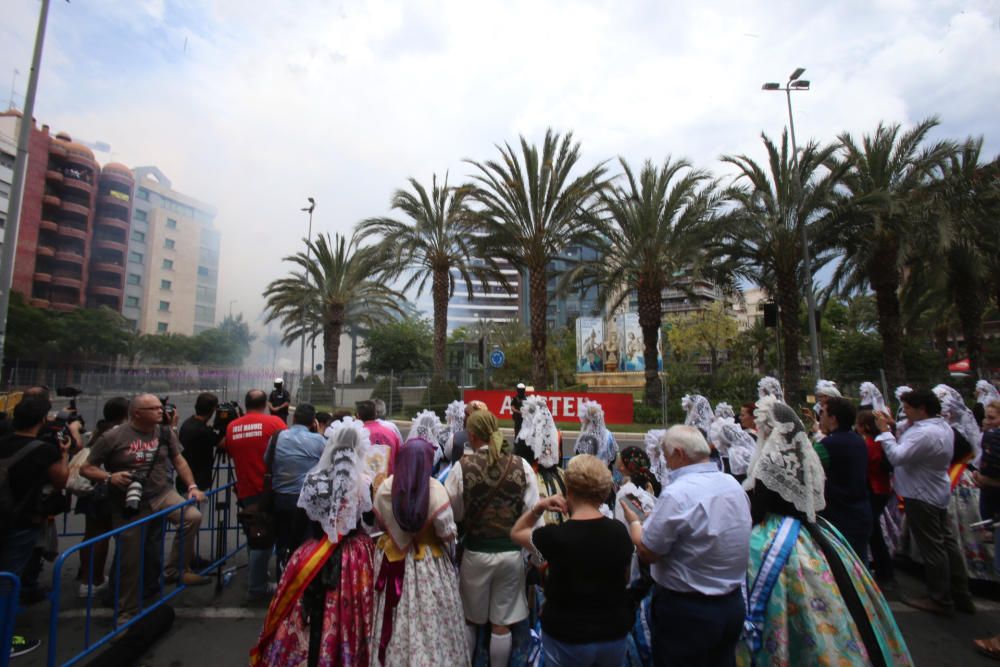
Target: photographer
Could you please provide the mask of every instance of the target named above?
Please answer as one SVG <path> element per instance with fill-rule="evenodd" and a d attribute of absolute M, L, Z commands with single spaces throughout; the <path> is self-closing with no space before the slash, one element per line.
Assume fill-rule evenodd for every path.
<path fill-rule="evenodd" d="M 33 395 L 24 397 L 13 410 L 12 433 L 0 439 L 0 458 L 7 469 L 7 487 L 14 504 L 5 511 L 0 519 L 0 571 L 8 571 L 20 577 L 32 557 L 47 513 L 42 506 L 42 489 L 47 483 L 56 489 L 64 488 L 69 475 L 69 440 L 63 439 L 58 446 L 38 439 L 39 434 L 45 424 L 51 404 L 45 396 Z M 11 656 L 21 655 L 37 647 L 40 642 L 15 636 L 10 647 Z"/>
<path fill-rule="evenodd" d="M 194 481 L 190 468 L 182 454 L 183 448 L 172 429 L 163 426 L 163 407 L 159 398 L 151 394 L 141 394 L 131 400 L 129 422 L 107 433 L 92 449 L 87 462 L 81 468 L 80 474 L 96 483 L 108 483 L 111 488 L 113 526 L 119 527 L 168 507 L 180 504 L 185 500 L 169 484 L 168 458 L 187 490 L 187 498 L 202 502 L 205 496 Z M 137 609 L 141 529 L 137 527 L 122 534 L 120 540 L 122 570 L 120 584 L 122 617 L 131 618 Z M 176 525 L 183 521 L 183 565 L 190 565 L 202 516 L 197 506 L 190 506 L 167 515 L 167 520 Z M 164 572 L 167 582 L 179 581 L 188 586 L 209 583 L 210 579 L 186 569 L 182 574 L 178 569 L 180 530 L 176 535 Z"/>
<path fill-rule="evenodd" d="M 213 478 L 213 467 L 217 448 L 223 445 L 224 432 L 220 432 L 208 423 L 217 410 L 219 403 L 217 396 L 211 393 L 202 393 L 197 396 L 194 408 L 196 413 L 183 422 L 180 428 L 178 436 L 184 450 L 184 456 L 190 467 L 196 484 L 202 489 L 211 489 Z M 185 494 L 186 488 L 179 477 L 176 481 L 178 493 Z"/>

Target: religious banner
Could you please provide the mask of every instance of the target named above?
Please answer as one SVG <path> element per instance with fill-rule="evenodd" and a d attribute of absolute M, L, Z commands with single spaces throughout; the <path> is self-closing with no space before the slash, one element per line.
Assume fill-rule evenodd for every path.
<path fill-rule="evenodd" d="M 632 394 L 551 392 L 532 392 L 528 395 L 536 395 L 544 398 L 556 421 L 569 421 L 578 420 L 581 408 L 585 400 L 592 400 L 598 402 L 604 410 L 606 424 L 626 424 L 633 423 L 633 399 Z M 503 419 L 511 419 L 513 414 L 511 402 L 515 395 L 514 391 L 502 391 L 464 390 L 462 399 L 467 403 L 473 400 L 483 401 L 494 415 Z"/>
<path fill-rule="evenodd" d="M 645 371 L 643 338 L 637 313 L 626 313 L 616 316 L 616 322 L 621 351 L 617 368 L 622 371 Z"/>
<path fill-rule="evenodd" d="M 605 331 L 604 322 L 601 318 L 581 317 L 576 320 L 577 367 L 577 371 L 583 372 L 600 371 L 605 371 L 605 357 L 604 353 L 605 339 Z"/>

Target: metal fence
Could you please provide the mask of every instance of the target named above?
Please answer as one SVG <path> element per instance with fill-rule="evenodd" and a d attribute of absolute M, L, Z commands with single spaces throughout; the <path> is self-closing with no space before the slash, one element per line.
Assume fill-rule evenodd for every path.
<path fill-rule="evenodd" d="M 10 647 L 15 627 L 20 591 L 20 579 L 11 572 L 0 572 L 0 667 L 7 667 L 10 659 Z"/>

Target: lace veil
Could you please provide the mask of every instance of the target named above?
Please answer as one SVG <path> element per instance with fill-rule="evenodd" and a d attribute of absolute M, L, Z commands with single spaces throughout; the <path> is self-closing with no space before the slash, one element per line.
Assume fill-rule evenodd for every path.
<path fill-rule="evenodd" d="M 521 409 L 524 419 L 519 436 L 533 452 L 535 459 L 542 468 L 549 468 L 559 464 L 560 458 L 558 431 L 551 413 L 544 398 L 533 395 L 525 399 Z"/>
<path fill-rule="evenodd" d="M 978 403 L 986 407 L 992 402 L 1000 400 L 1000 391 L 990 382 L 986 380 L 980 380 L 976 382 L 975 391 L 975 395 Z"/>
<path fill-rule="evenodd" d="M 887 407 L 884 398 L 881 392 L 873 382 L 862 382 L 859 389 L 860 399 L 861 406 L 871 406 L 872 410 L 878 412 L 887 412 Z"/>
<path fill-rule="evenodd" d="M 660 483 L 662 487 L 667 485 L 669 481 L 669 469 L 666 464 L 660 444 L 663 436 L 667 431 L 664 429 L 654 429 L 647 431 L 644 437 L 644 443 L 646 452 L 650 460 L 650 469 L 652 473 Z"/>
<path fill-rule="evenodd" d="M 704 396 L 698 394 L 682 396 L 681 405 L 686 414 L 684 425 L 693 425 L 707 435 L 714 419 L 714 416 L 708 401 Z"/>
<path fill-rule="evenodd" d="M 445 422 L 449 431 L 456 433 L 464 430 L 465 410 L 466 405 L 464 401 L 457 400 L 448 404 L 445 411 Z"/>
<path fill-rule="evenodd" d="M 771 376 L 764 376 L 758 383 L 758 392 L 759 398 L 763 398 L 766 396 L 772 396 L 776 398 L 780 401 L 783 401 L 783 390 L 779 381 L 775 378 Z"/>
<path fill-rule="evenodd" d="M 941 402 L 941 415 L 949 424 L 963 435 L 971 445 L 973 450 L 973 460 L 978 461 L 981 450 L 982 433 L 974 414 L 966 405 L 960 393 L 949 385 L 939 384 L 933 388 L 933 392 Z"/>

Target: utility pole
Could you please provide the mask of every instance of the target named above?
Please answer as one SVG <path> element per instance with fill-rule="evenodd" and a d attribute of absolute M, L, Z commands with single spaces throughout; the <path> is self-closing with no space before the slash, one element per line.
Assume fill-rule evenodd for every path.
<path fill-rule="evenodd" d="M 38 82 L 49 4 L 49 0 L 41 0 L 41 5 L 31 67 L 18 135 L 18 139 L 7 218 L 4 230 L 2 254 L 0 258 L 0 365 L 3 361 L 10 295 L 12 286 L 17 240 L 29 154 L 31 131 L 33 127 L 33 112 Z"/>
<path fill-rule="evenodd" d="M 305 329 L 306 319 L 306 305 L 304 302 L 300 316 L 301 343 L 300 350 L 299 383 L 297 394 L 297 402 L 303 400 L 303 391 L 305 380 L 304 370 L 306 333 Z M 311 257 L 311 233 L 313 212 L 315 207 L 315 201 L 313 197 L 308 197 L 309 205 L 300 210 L 307 212 L 309 217 L 307 243 L 307 264 Z M 308 272 L 306 276 L 308 280 Z"/>

